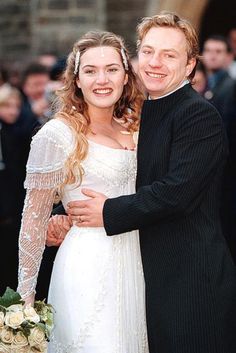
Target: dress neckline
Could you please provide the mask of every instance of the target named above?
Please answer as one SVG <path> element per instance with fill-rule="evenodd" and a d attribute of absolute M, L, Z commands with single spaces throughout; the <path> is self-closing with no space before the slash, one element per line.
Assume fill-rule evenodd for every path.
<path fill-rule="evenodd" d="M 124 151 L 127 152 L 136 152 L 136 149 L 120 148 L 116 148 L 112 147 L 99 143 L 96 142 L 90 139 L 88 139 L 86 140 L 90 143 L 88 144 L 92 144 L 100 146 L 110 150 Z"/>

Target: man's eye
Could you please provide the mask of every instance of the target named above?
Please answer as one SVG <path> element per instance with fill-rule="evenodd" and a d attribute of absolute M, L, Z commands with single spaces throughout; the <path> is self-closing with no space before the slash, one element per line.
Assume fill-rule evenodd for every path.
<path fill-rule="evenodd" d="M 172 54 L 165 54 L 165 57 L 170 58 L 174 58 L 174 55 Z"/>

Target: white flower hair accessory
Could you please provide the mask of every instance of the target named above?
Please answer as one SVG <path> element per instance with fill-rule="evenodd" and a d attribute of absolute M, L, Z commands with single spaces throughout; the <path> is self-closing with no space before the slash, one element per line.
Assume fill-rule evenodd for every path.
<path fill-rule="evenodd" d="M 126 71 L 128 71 L 128 62 L 126 54 L 124 49 L 122 46 L 121 50 L 121 54 L 125 70 Z"/>
<path fill-rule="evenodd" d="M 124 65 L 125 71 L 128 71 L 129 67 L 128 66 L 128 62 L 126 54 L 124 48 L 122 47 L 120 51 L 121 51 L 122 60 Z M 74 71 L 74 75 L 77 75 L 80 61 L 80 52 L 79 49 L 76 53 L 75 58 L 75 64 Z"/>
<path fill-rule="evenodd" d="M 79 49 L 76 53 L 75 58 L 75 64 L 74 71 L 74 75 L 76 75 L 78 71 L 80 59 L 80 53 Z"/>

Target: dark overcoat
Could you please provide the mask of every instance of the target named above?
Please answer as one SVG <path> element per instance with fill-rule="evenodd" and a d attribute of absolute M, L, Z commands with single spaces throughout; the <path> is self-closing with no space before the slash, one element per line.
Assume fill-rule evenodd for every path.
<path fill-rule="evenodd" d="M 146 304 L 149 344 L 151 353 L 236 353 L 236 270 L 221 230 L 219 211 L 219 204 L 221 189 L 221 177 L 227 155 L 227 145 L 222 120 L 214 107 L 197 93 L 188 84 L 168 96 L 155 100 L 144 101 L 138 146 L 137 194 L 110 199 L 105 202 L 103 213 L 105 228 L 109 236 L 136 229 L 140 230 L 140 241 L 146 287 Z"/>

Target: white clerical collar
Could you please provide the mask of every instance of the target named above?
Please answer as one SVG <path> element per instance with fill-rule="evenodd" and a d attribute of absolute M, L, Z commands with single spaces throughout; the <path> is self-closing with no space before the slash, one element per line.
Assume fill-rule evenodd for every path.
<path fill-rule="evenodd" d="M 185 79 L 187 80 L 184 80 L 180 86 L 179 86 L 174 90 L 162 96 L 152 99 L 149 94 L 148 99 L 149 100 L 151 100 L 160 99 L 172 94 L 173 93 L 183 87 L 190 82 L 188 81 L 190 80 Z"/>

